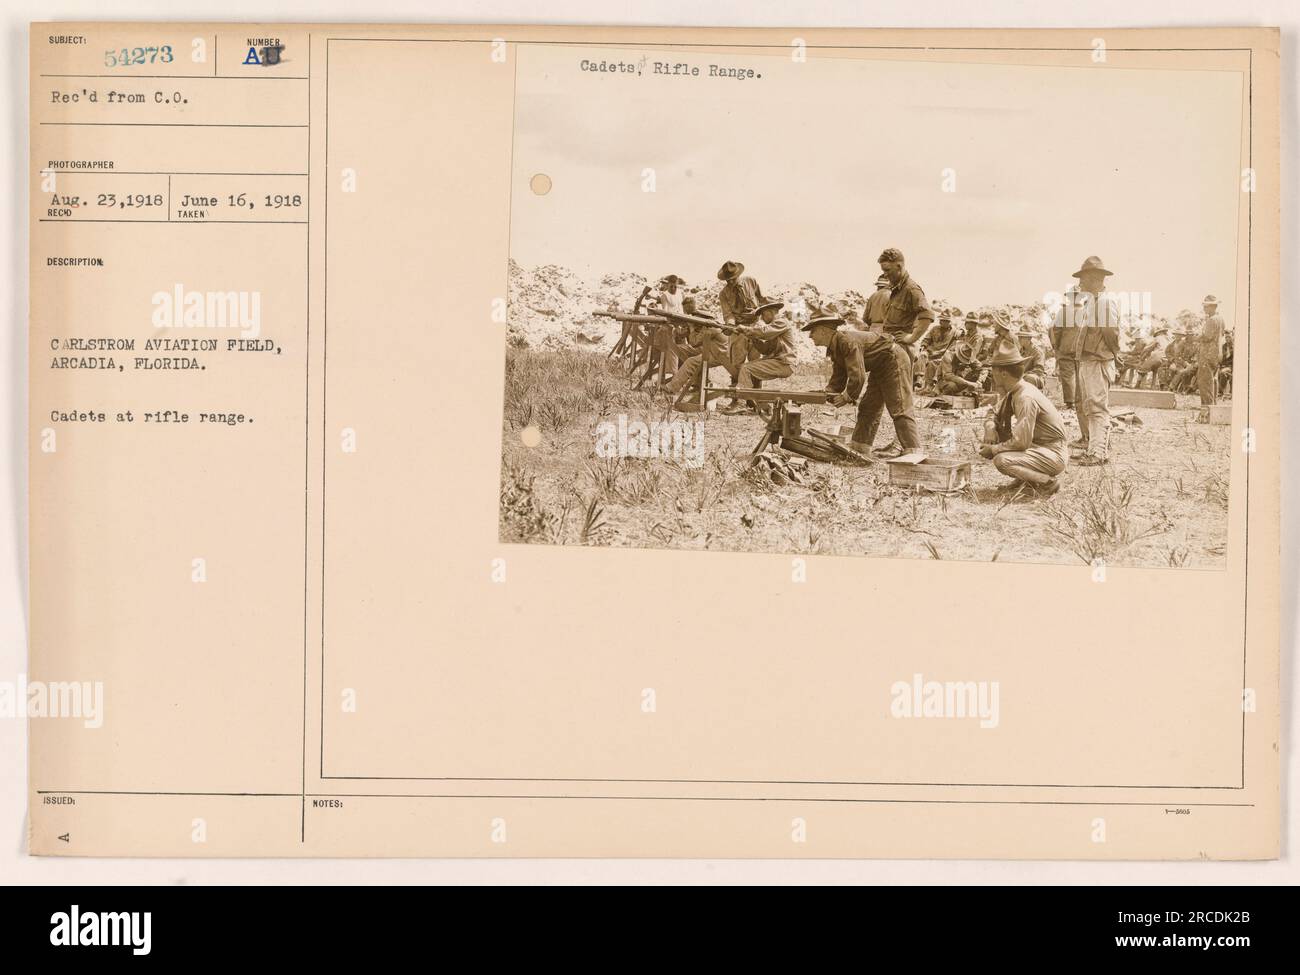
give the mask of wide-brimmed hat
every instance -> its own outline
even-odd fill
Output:
[[[674,284],[685,285],[686,283],[684,279],[677,275],[673,274],[670,274],[661,279],[660,284]]]
[[[972,310],[965,313],[964,322],[970,323],[978,325],[978,317],[975,312]]]
[[[844,324],[844,318],[838,315],[828,314],[823,313],[812,317],[805,323],[799,326],[802,331],[811,332],[813,328],[820,325],[832,327],[837,329]]]
[[[1017,344],[1009,341],[1001,341],[998,345],[992,357],[987,364],[992,367],[1018,365],[1026,361],[1031,357],[1022,355]]]
[[[1084,261],[1081,267],[1078,271],[1074,272],[1072,276],[1076,278],[1081,278],[1084,273],[1091,271],[1099,272],[1104,275],[1110,275],[1114,273],[1104,267],[1102,260],[1096,256],[1089,256]]]
[[[959,341],[953,347],[953,353],[955,358],[965,364],[973,361],[977,350],[973,345],[963,341]]]
[[[1219,300],[1212,294],[1210,294],[1205,296],[1202,303],[1204,305],[1219,305]]]
[[[1163,334],[1170,334],[1170,327],[1162,325],[1154,329],[1152,333],[1153,336]]]
[[[754,309],[754,314],[758,315],[767,310],[771,309],[779,311],[784,307],[784,302],[776,300],[770,300],[761,304]]]
[[[741,274],[744,270],[744,264],[740,262],[726,261],[721,267],[717,273],[718,280],[728,280]]]

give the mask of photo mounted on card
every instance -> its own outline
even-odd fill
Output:
[[[31,720],[31,849],[60,855],[922,857],[1219,859],[1276,857],[1279,843],[1279,34],[1271,29],[941,31],[109,23],[33,25],[31,86],[31,665],[20,697]]]

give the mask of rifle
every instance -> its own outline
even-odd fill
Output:
[[[658,315],[645,314],[637,312],[631,313],[606,310],[592,310],[593,317],[614,319],[622,324],[622,332],[618,341],[606,357],[633,355],[635,360],[643,343],[637,328],[642,325],[667,325],[666,319]]]
[[[665,310],[661,310],[657,313],[674,324],[684,324],[698,327],[715,328],[728,335],[743,331],[746,326],[728,325],[713,319]]]
[[[603,317],[626,323],[628,322],[640,324],[666,324],[665,318],[661,315],[641,313],[637,314],[614,311],[603,311],[597,310],[592,312],[593,317]]]

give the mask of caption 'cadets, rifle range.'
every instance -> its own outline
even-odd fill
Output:
[[[809,483],[815,470],[831,468],[878,471],[870,482],[845,482],[879,499],[883,493],[993,505],[1045,503],[1041,550],[1094,562],[1133,547],[1141,564],[1215,564],[1224,554],[1226,518],[1199,533],[1152,547],[1149,539],[1176,534],[1176,520],[1162,504],[1142,523],[1132,514],[1131,463],[1115,472],[1112,443],[1133,431],[1181,416],[1183,430],[1226,430],[1232,384],[1232,340],[1213,294],[1206,296],[1200,316],[1184,310],[1171,322],[1151,315],[1148,304],[1109,287],[1113,273],[1098,256],[1088,256],[1072,274],[1075,284],[1037,306],[963,311],[946,302],[931,303],[898,248],[881,251],[876,289],[861,302],[772,298],[740,260],[727,260],[716,272],[722,290],[694,287],[675,273],[590,313],[592,320],[620,328],[606,363],[620,363],[640,401],[618,401],[679,422],[653,424],[666,437],[693,413],[713,427],[739,422],[721,417],[753,417],[757,445],[729,450],[738,471],[755,468],[779,486]],[[600,498],[577,492],[576,501],[587,509],[582,541],[608,541]],[[1082,510],[1103,490],[1115,524],[1098,527],[1066,505],[1076,485]],[[1227,512],[1226,435],[1220,463],[1206,472],[1205,498],[1217,495],[1217,515]],[[960,528],[908,528],[922,535],[931,557],[941,557],[942,540]],[[826,355],[821,366],[800,365],[801,332]],[[660,523],[646,544],[686,542]],[[1199,493],[1170,471],[1178,495],[1199,503]],[[503,510],[503,539],[556,541],[507,529]],[[606,489],[604,511],[627,497]],[[739,521],[749,529],[756,514],[742,510]],[[940,500],[944,519],[953,522],[953,508]],[[747,547],[741,542],[723,540],[717,547]],[[1075,485],[1089,468],[1097,474]]]

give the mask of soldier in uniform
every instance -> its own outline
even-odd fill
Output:
[[[889,277],[883,273],[876,279],[876,289],[868,298],[865,304],[863,319],[866,329],[876,331],[881,331],[885,320],[885,309],[889,302],[891,283]]]
[[[920,449],[921,444],[910,396],[904,397],[895,344],[883,334],[853,329],[840,330],[843,320],[841,316],[817,316],[800,328],[808,332],[817,346],[826,348],[832,363],[832,375],[826,388],[827,392],[835,394],[832,404],[838,407],[858,401],[858,416],[851,440],[851,447],[859,452],[883,459]],[[893,420],[897,438],[902,447],[896,454],[889,449],[872,454],[871,450],[883,411],[887,408]]]
[[[940,361],[936,387],[939,394],[948,396],[965,395],[978,396],[983,390],[983,382],[984,370],[976,356],[976,338],[963,338],[956,341]]]
[[[728,335],[716,326],[691,323],[686,338],[686,351],[692,353],[684,357],[684,361],[668,382],[661,388],[674,399],[685,388],[699,381],[701,370],[707,370],[716,366],[730,367],[731,357]]]
[[[1195,334],[1188,329],[1182,333],[1181,339],[1177,346],[1178,351],[1176,355],[1170,355],[1171,364],[1169,369],[1168,388],[1176,393],[1189,394],[1194,391],[1199,367],[1199,343]]]
[[[1046,369],[1041,350],[1034,342],[1035,333],[1028,331],[1021,331],[1013,333],[1021,355],[1024,357],[1022,379],[1041,390],[1046,386]]]
[[[718,279],[723,281],[724,285],[719,295],[719,303],[723,321],[727,325],[750,325],[757,319],[757,308],[766,301],[756,280],[752,277],[744,274],[744,263],[726,261],[717,273]],[[750,358],[749,341],[741,334],[737,333],[732,336],[729,359],[726,363],[733,387],[737,385],[740,366]]]
[[[901,387],[893,397],[904,403],[908,417],[912,415],[912,397],[917,343],[933,323],[934,315],[923,290],[906,269],[904,256],[897,248],[884,249],[878,258],[883,274],[889,280],[891,287],[889,300],[885,308],[882,333],[894,341],[894,354],[898,361],[897,381]],[[901,438],[896,436],[895,443],[884,451],[897,457],[906,451],[900,448]]]
[[[1220,362],[1218,393],[1221,399],[1230,399],[1232,394],[1232,382],[1234,343],[1234,337],[1232,332],[1225,332],[1222,356]]]
[[[1218,299],[1213,295],[1207,295],[1203,302],[1204,315],[1201,326],[1199,338],[1199,358],[1197,379],[1201,405],[1211,405],[1217,401],[1217,381],[1222,359],[1222,342],[1225,330],[1224,319],[1217,313]]]
[[[1061,347],[1061,339],[1066,321],[1073,322],[1076,316],[1076,310],[1082,302],[1079,289],[1076,285],[1070,287],[1063,296],[1062,304],[1057,310],[1054,322],[1049,331],[1049,341],[1056,363],[1057,376],[1061,384],[1063,404],[1066,410],[1074,410],[1076,398],[1076,380],[1077,370],[1073,349]]]
[[[752,325],[739,327],[740,331],[732,338],[743,336],[749,342],[750,358],[739,367],[738,384],[740,388],[761,388],[763,380],[789,377],[792,373],[796,355],[793,333],[794,325],[791,321],[777,322],[776,317],[784,302],[768,301],[756,308],[758,320]],[[734,400],[726,412],[735,413],[750,411],[760,412],[752,400],[742,404]]]
[[[957,339],[957,334],[951,323],[951,314],[945,310],[938,316],[938,323],[925,334],[921,341],[920,371],[922,378],[922,389],[932,388],[937,378],[940,361]]]
[[[1105,292],[1105,279],[1112,274],[1097,256],[1089,256],[1072,276],[1079,278],[1079,291],[1075,299],[1061,305],[1054,328],[1058,356],[1065,354],[1073,358],[1075,374],[1075,405],[1078,416],[1081,436],[1072,446],[1082,466],[1107,464],[1110,427],[1109,390],[1116,377],[1115,364],[1119,349],[1120,306],[1115,297]]]
[[[999,397],[979,450],[980,455],[991,460],[998,471],[1014,479],[1017,485],[1028,484],[1041,498],[1055,494],[1060,486],[1058,478],[1068,464],[1067,436],[1062,418],[1048,397],[1040,389],[1022,380],[1026,360],[1015,343],[1008,341],[999,346],[989,361],[993,388]]]

